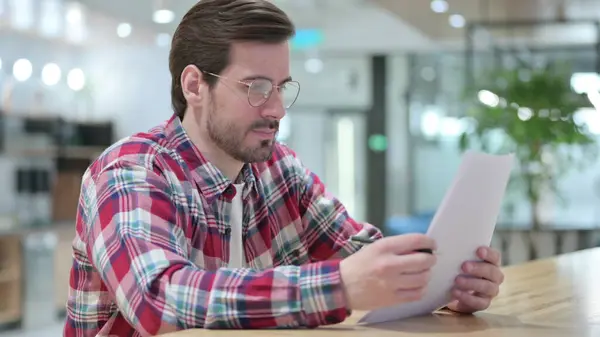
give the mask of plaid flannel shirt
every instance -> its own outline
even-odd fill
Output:
[[[375,227],[351,219],[340,202],[328,194],[319,178],[303,166],[292,151],[280,143],[275,146],[272,159],[266,162],[245,165],[239,177],[244,181],[243,239],[247,268],[228,268],[230,229],[228,222],[234,188],[231,182],[194,147],[176,116],[146,133],[137,134],[122,140],[107,149],[88,169],[83,177],[77,217],[64,337],[117,336],[145,336],[192,328],[247,328],[311,327],[342,322],[349,314],[339,271],[340,260],[360,248],[349,240],[350,236],[382,237]]]

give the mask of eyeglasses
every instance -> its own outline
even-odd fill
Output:
[[[204,73],[222,79],[231,81],[242,84],[248,87],[247,98],[250,105],[254,107],[260,107],[270,98],[273,91],[276,90],[280,93],[283,103],[285,109],[289,109],[295,102],[300,92],[300,84],[296,81],[288,81],[280,85],[275,85],[271,80],[263,78],[259,78],[246,81],[231,80],[225,77],[213,73],[202,71]]]

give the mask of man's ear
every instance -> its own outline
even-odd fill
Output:
[[[200,104],[202,100],[203,92],[202,88],[205,84],[203,80],[203,74],[196,66],[192,65],[188,65],[183,69],[181,76],[181,83],[180,83],[183,93],[183,95],[188,103],[193,106],[196,106]]]

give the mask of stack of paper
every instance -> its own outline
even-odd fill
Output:
[[[436,213],[426,234],[436,240],[438,253],[436,265],[432,269],[432,276],[424,297],[418,301],[372,311],[368,313],[361,319],[360,323],[376,323],[396,320],[431,313],[451,302],[450,292],[454,285],[454,280],[461,272],[461,266],[465,261],[477,259],[475,252],[478,247],[490,245],[503,198],[513,164],[513,155],[493,155],[471,152],[465,153],[457,174]]]

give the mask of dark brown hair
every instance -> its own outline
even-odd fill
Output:
[[[181,86],[181,74],[184,68],[191,64],[196,65],[201,71],[219,74],[228,66],[231,43],[241,42],[283,43],[295,34],[295,27],[287,15],[270,1],[264,0],[202,0],[192,7],[185,15],[174,33],[169,58],[169,67],[172,79],[171,92],[172,105],[175,113],[182,120],[187,106]],[[217,78],[213,76],[203,76],[211,89],[216,84]]]

